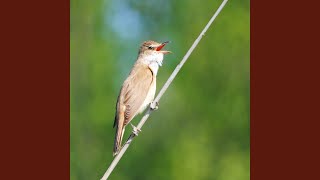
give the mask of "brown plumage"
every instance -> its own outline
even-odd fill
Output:
[[[137,114],[143,112],[146,107],[151,103],[154,97],[156,89],[156,77],[159,65],[162,66],[163,54],[171,53],[168,51],[161,51],[162,47],[169,42],[162,43],[158,43],[153,41],[146,41],[140,46],[138,58],[131,71],[129,75],[122,85],[119,96],[117,101],[115,119],[114,123],[114,127],[116,127],[116,137],[115,135],[113,154],[115,155],[119,152],[125,127]]]

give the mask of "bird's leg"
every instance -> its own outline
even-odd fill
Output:
[[[138,136],[138,133],[142,131],[136,127],[131,123],[130,123],[133,129],[133,131],[131,131],[135,134],[134,135]]]
[[[153,110],[157,110],[158,108],[159,103],[154,101],[150,103],[150,108]]]

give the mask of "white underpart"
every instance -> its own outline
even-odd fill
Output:
[[[138,113],[142,113],[146,108],[154,99],[155,94],[156,90],[156,76],[160,65],[161,67],[164,55],[161,53],[156,53],[156,52],[152,55],[148,55],[150,56],[145,57],[145,60],[149,67],[152,71],[154,76],[153,79],[154,82],[153,82],[147,95],[146,98],[143,103],[141,107],[139,108]]]
[[[152,71],[155,76],[156,76],[160,65],[161,66],[162,66],[162,62],[164,57],[163,53],[154,52],[152,55],[149,55],[145,57],[144,58],[145,63],[148,64],[148,65]]]

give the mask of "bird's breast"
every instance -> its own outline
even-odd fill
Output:
[[[156,77],[154,76],[148,92],[146,97],[142,105],[139,109],[138,112],[139,114],[143,112],[146,108],[154,99],[155,94],[156,90]]]

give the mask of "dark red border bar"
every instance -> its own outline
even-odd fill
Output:
[[[2,2],[0,14],[1,20],[1,51],[0,55],[1,63],[0,67],[1,87],[1,114],[0,112],[1,126],[0,134],[1,140],[1,168],[0,179],[50,179],[61,180],[70,178],[69,171],[69,98],[69,18],[69,1],[14,1],[10,4],[4,4],[9,2]]]
[[[276,2],[255,0],[251,2],[251,179],[255,180],[286,179],[318,179],[320,175],[318,174],[319,168],[319,125],[314,124],[320,120],[319,113],[320,108],[319,103],[319,86],[320,82],[319,67],[319,28],[315,26],[317,12],[319,12],[317,5],[311,5],[310,3],[287,1],[278,1]]]

